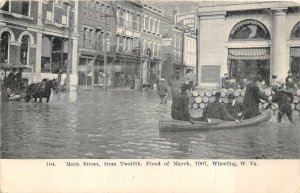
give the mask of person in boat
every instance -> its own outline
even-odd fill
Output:
[[[244,109],[245,109],[243,113],[244,114],[244,118],[247,119],[252,118],[259,115],[259,104],[260,100],[268,101],[268,99],[266,95],[260,91],[258,85],[257,85],[260,80],[259,81],[259,76],[255,76],[257,77],[253,77],[251,82],[247,85],[243,102]]]
[[[181,92],[173,98],[173,100],[171,108],[171,117],[176,120],[189,121],[192,123],[194,123],[189,113],[189,108],[188,103],[189,105],[189,99],[187,94],[186,91],[190,89],[190,85],[186,83],[183,83],[180,88],[181,90]]]
[[[291,71],[290,72],[289,70],[288,75],[285,80],[285,84],[288,91],[291,92],[295,92],[298,87],[295,81]]]
[[[241,103],[236,100],[236,98],[233,93],[229,93],[227,97],[229,101],[226,105],[226,109],[230,115],[236,119],[240,119],[242,117],[243,107]]]
[[[23,89],[22,86],[23,86],[22,83],[22,74],[23,70],[21,67],[18,72],[15,76],[15,84],[17,89],[22,90]]]
[[[208,103],[203,112],[203,121],[210,122],[209,120],[211,119],[226,120],[230,120],[238,122],[238,120],[234,118],[234,117],[227,112],[225,104],[221,103],[220,98],[221,100],[221,92],[217,91],[214,96],[215,98],[214,102]]]
[[[277,122],[280,123],[281,123],[282,118],[285,114],[287,116],[290,122],[294,124],[292,117],[292,109],[291,104],[293,100],[293,94],[289,92],[288,93],[284,87],[277,88],[275,87],[273,88],[274,94],[271,101],[273,103],[277,103],[278,105],[279,112],[278,113]]]
[[[11,72],[9,74],[4,80],[4,85],[5,87],[9,87],[14,88],[15,86],[15,78],[17,69],[15,68],[13,68]]]
[[[160,98],[160,104],[167,103],[167,99],[168,87],[165,79],[163,78],[161,78],[159,82],[157,90],[158,90],[158,94]]]
[[[277,88],[281,86],[283,84],[281,83],[277,80],[278,75],[277,77],[277,75],[272,75],[272,80],[270,85],[272,88],[275,87],[273,88],[277,87]]]

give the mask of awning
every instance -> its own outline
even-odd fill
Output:
[[[300,47],[291,47],[290,52],[290,56],[293,57],[300,57]]]
[[[242,60],[269,60],[270,58],[270,53],[269,48],[243,48],[239,49],[229,49],[228,52],[228,57],[229,59]]]

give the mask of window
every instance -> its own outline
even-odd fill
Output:
[[[10,0],[6,0],[6,2],[4,4],[1,9],[8,12],[10,11],[10,5],[11,1]]]
[[[21,40],[21,49],[20,60],[21,64],[26,65],[28,65],[29,53],[29,36],[25,35],[24,35]]]
[[[119,13],[118,24],[119,26],[123,27],[123,21],[124,21],[123,17],[124,13],[122,9],[119,9]]]
[[[62,22],[60,22],[64,25],[68,25],[68,6],[64,4],[63,7],[62,18]]]
[[[29,1],[22,1],[21,4],[22,2],[21,6],[22,5],[21,7],[22,11],[22,15],[29,16],[29,8],[30,8],[29,4],[30,6]]]
[[[144,27],[147,31],[149,28],[149,17],[145,16],[145,25]]]
[[[15,1],[7,0],[3,5],[1,9],[5,11],[6,11],[19,14],[26,16],[30,16],[30,1]]]
[[[9,32],[3,32],[1,36],[1,48],[0,52],[1,56],[1,63],[9,63],[9,56],[10,40],[10,36]]]
[[[54,19],[54,12],[53,14],[54,10],[54,2],[53,1],[49,1],[47,4],[47,14],[46,12],[47,21],[51,21],[51,23]]]
[[[248,40],[267,39],[267,40],[270,39],[270,35],[268,29],[261,23],[255,20],[249,19],[250,20],[245,20],[235,25],[231,31],[229,38],[231,40],[243,40],[241,39]]]
[[[293,28],[291,35],[292,40],[293,39],[296,38],[300,38],[300,20]]]

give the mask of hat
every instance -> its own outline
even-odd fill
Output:
[[[167,81],[163,78],[161,78],[160,81]]]
[[[235,99],[235,97],[233,93],[229,93],[227,96],[228,99]]]
[[[277,75],[272,75],[273,80],[274,79],[278,77]]]
[[[184,83],[179,87],[183,90],[187,90],[190,89],[190,85],[186,83]]]

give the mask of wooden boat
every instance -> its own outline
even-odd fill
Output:
[[[241,128],[255,126],[267,121],[270,119],[270,114],[269,110],[264,112],[260,112],[262,113],[258,116],[250,119],[246,119],[241,122],[237,124],[236,122],[230,121],[226,121],[219,123],[195,122],[197,123],[193,124],[187,121],[181,121],[172,119],[170,120],[160,120],[159,123],[159,131],[162,132],[169,132],[190,131],[198,131],[219,130],[224,129]]]

